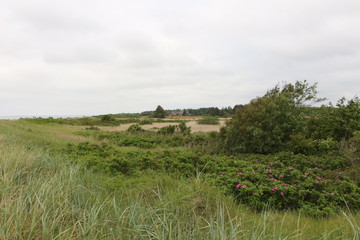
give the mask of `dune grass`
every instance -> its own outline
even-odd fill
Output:
[[[315,219],[303,216],[296,212],[275,212],[270,208],[260,213],[256,213],[226,197],[217,189],[208,185],[199,174],[192,178],[185,179],[167,175],[146,175],[134,178],[123,176],[114,177],[91,172],[81,165],[73,163],[62,154],[51,149],[68,142],[82,141],[71,136],[72,130],[62,126],[48,126],[44,127],[13,121],[0,121],[0,239],[182,239],[352,239],[359,239],[360,229],[360,215],[356,213],[344,212],[338,216],[324,219]]]

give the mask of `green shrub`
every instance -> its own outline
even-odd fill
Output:
[[[186,126],[186,123],[184,122],[179,123],[177,126],[176,125],[178,131],[183,134],[185,135],[189,135],[191,132],[191,127]]]
[[[206,125],[219,125],[220,123],[218,118],[217,117],[205,116],[207,117],[203,117],[202,119],[197,120],[198,125],[199,124]]]
[[[175,125],[171,125],[163,127],[158,130],[158,133],[164,135],[170,135],[175,133],[176,127]]]
[[[354,135],[350,138],[349,142],[350,146],[354,152],[359,153],[360,153],[360,131],[356,131],[351,135]]]
[[[116,120],[110,115],[105,115],[101,117],[101,121],[104,122],[111,122]]]
[[[142,132],[144,131],[139,124],[134,124],[130,126],[127,130],[127,132],[133,133],[136,132]]]
[[[316,147],[314,142],[312,139],[306,138],[305,134],[297,133],[290,136],[290,140],[288,143],[288,149],[296,154],[312,154],[316,151]]]
[[[140,125],[148,125],[153,124],[153,123],[152,119],[145,119],[141,120],[137,123]]]

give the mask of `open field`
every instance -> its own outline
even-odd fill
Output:
[[[163,153],[173,152],[173,158],[154,160],[148,156],[161,154],[163,150],[155,148],[145,149],[133,146],[124,147],[104,131],[99,131],[108,139],[104,144],[94,133],[87,136],[78,134],[79,126],[51,124],[37,124],[20,121],[0,121],[0,221],[0,239],[215,239],[330,239],[359,239],[360,229],[360,214],[346,209],[325,218],[312,218],[297,210],[277,211],[269,206],[257,212],[243,204],[239,204],[232,196],[224,193],[224,189],[213,184],[207,176],[205,170],[188,175],[181,175],[188,170],[187,160],[194,158],[192,152],[180,147],[173,149],[167,146]],[[171,160],[175,170],[180,169],[180,175],[173,172],[170,167],[167,172],[159,169],[161,162]],[[212,156],[204,154],[200,159],[207,159],[211,163]],[[227,161],[224,157],[220,158],[213,157],[215,161]],[[119,165],[115,163],[122,159],[126,161]],[[141,139],[142,134],[136,137]],[[132,172],[132,168],[138,169]]]

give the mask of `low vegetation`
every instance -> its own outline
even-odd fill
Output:
[[[310,85],[305,81],[273,88],[265,96],[255,99],[247,105],[238,107],[234,116],[220,132],[193,133],[182,120],[176,124],[153,130],[144,130],[141,125],[153,123],[150,118],[109,115],[76,119],[23,119],[15,121],[0,120],[0,220],[0,239],[358,239],[360,232],[360,123],[359,100],[355,98],[348,101],[341,99],[336,106],[312,107],[306,104],[307,100],[316,100],[316,85]],[[132,121],[132,125],[125,131],[105,132],[99,126],[117,124],[122,121]],[[85,126],[79,131],[82,120]]]

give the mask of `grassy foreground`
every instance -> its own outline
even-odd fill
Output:
[[[201,175],[188,179],[181,179],[167,175],[146,175],[135,178],[118,178],[114,187],[114,178],[87,170],[84,166],[71,162],[65,155],[53,150],[68,143],[78,143],[84,139],[71,133],[75,130],[63,125],[36,125],[19,121],[0,121],[0,239],[205,239],[360,239],[360,215],[343,212],[337,216],[319,220],[303,216],[296,212],[275,212],[270,209],[256,214],[244,206],[236,204],[231,198],[226,197],[217,189],[204,182]]]

